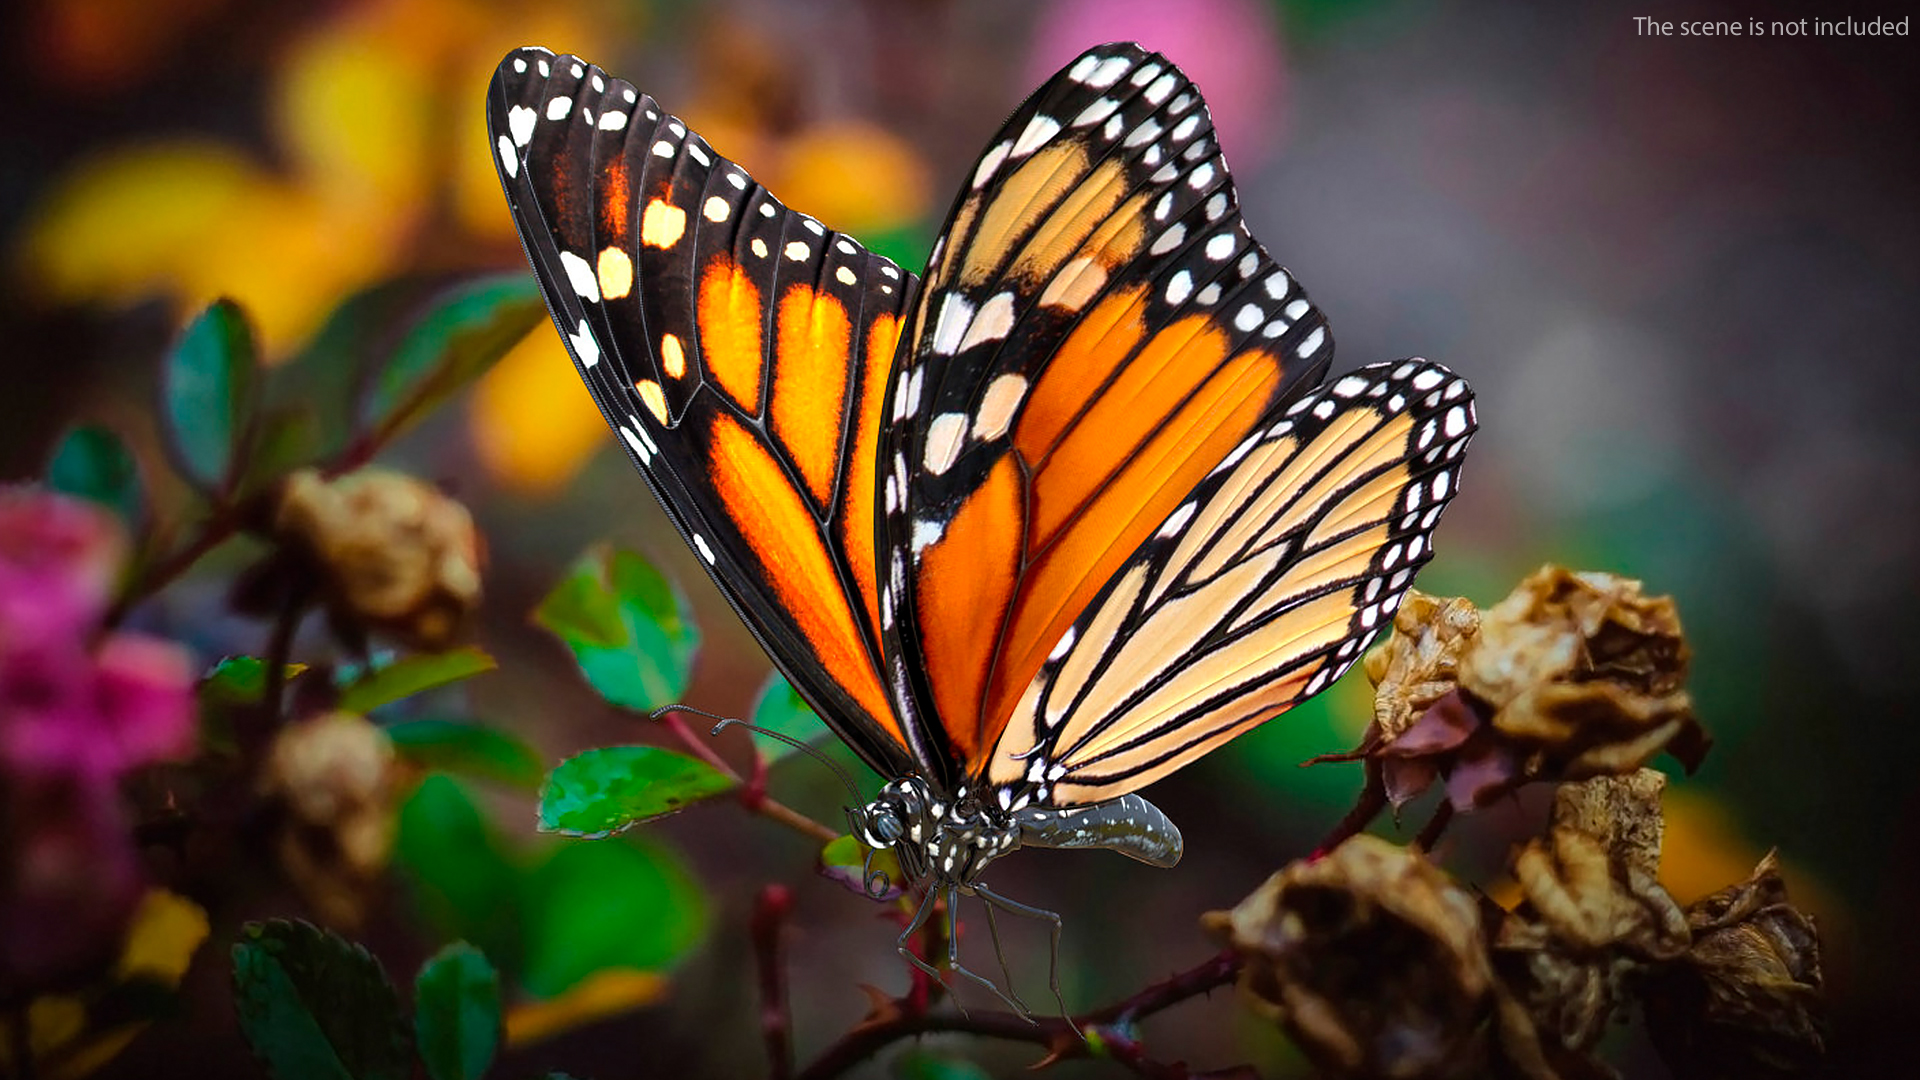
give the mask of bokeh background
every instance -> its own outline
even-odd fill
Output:
[[[157,361],[186,312],[221,294],[246,304],[270,356],[291,355],[346,295],[378,287],[387,299],[473,272],[525,269],[489,158],[480,99],[494,62],[519,43],[577,52],[637,82],[791,203],[916,266],[973,156],[1027,91],[1088,44],[1131,37],[1172,56],[1208,94],[1253,232],[1314,292],[1341,343],[1336,368],[1411,354],[1443,359],[1475,383],[1483,427],[1423,587],[1491,603],[1542,561],[1621,572],[1677,597],[1694,645],[1697,705],[1717,744],[1698,775],[1670,788],[1665,880],[1683,902],[1737,879],[1777,845],[1795,896],[1821,918],[1843,1075],[1872,1075],[1909,1056],[1910,972],[1920,969],[1920,791],[1908,777],[1920,743],[1912,701],[1920,382],[1919,44],[1912,38],[1703,39],[1638,36],[1632,19],[1835,17],[1849,5],[1772,2],[1549,5],[1421,0],[868,0],[593,0],[524,6],[486,0],[366,0],[287,5],[225,0],[34,0],[9,6],[0,40],[0,366],[0,467],[30,477],[74,416],[101,417],[150,442]],[[545,328],[389,459],[456,491],[478,514],[492,553],[482,643],[502,660],[463,707],[534,741],[547,757],[651,736],[586,691],[562,648],[526,617],[576,553],[606,536],[649,553],[685,587],[705,634],[690,703],[735,715],[748,709],[768,667],[624,463]],[[1296,765],[1358,739],[1368,700],[1358,676],[1150,792],[1188,834],[1187,861],[1168,873],[1095,852],[1016,856],[995,877],[999,890],[1065,914],[1068,999],[1090,1006],[1206,956],[1195,916],[1232,903],[1327,830],[1358,786],[1357,767]],[[859,1018],[862,981],[899,989],[890,929],[864,901],[811,874],[805,841],[721,804],[648,828],[646,840],[684,861],[709,915],[652,1006],[515,1052],[502,1074],[561,1067],[581,1076],[752,1075],[761,1070],[744,917],[760,882],[799,882],[792,971],[801,1057]],[[194,967],[182,1016],[147,1032],[104,1076],[257,1076],[232,1026],[220,933]],[[1219,997],[1166,1014],[1147,1028],[1157,1056],[1304,1076],[1306,1067]],[[1457,823],[1445,857],[1496,893],[1508,845],[1540,827],[1543,802],[1526,797]],[[186,582],[145,617],[212,657],[259,648],[260,626],[220,615],[220,589]],[[440,943],[410,901],[403,866],[392,897],[363,936],[403,972]],[[803,758],[777,766],[776,795],[834,821],[841,792]],[[532,832],[526,798],[481,791],[502,836]],[[1045,980],[1044,935],[1022,927],[1015,973],[1033,990]],[[1629,1029],[1615,1057],[1634,1076],[1663,1074]],[[1025,1049],[964,1044],[997,1075],[1030,1060]]]

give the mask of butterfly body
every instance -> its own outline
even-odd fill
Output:
[[[1178,863],[1184,846],[1179,831],[1165,815],[1141,796],[1129,795],[1095,806],[1060,809],[1025,804],[1010,808],[982,799],[964,785],[948,797],[923,778],[915,776],[889,782],[874,801],[852,815],[854,831],[870,849],[894,849],[904,871],[912,880],[930,880],[937,889],[949,885],[971,886],[990,862],[1020,847],[1102,847],[1157,866],[1169,867]]]
[[[787,679],[844,742],[889,782],[849,823],[870,848],[891,848],[929,897],[976,895],[996,910],[1059,920],[999,896],[981,881],[988,864],[1020,847],[1102,847],[1163,867],[1179,860],[1181,833],[1137,791],[1328,687],[1389,622],[1430,546],[1476,423],[1471,390],[1446,367],[1418,358],[1371,365],[1328,379],[1334,344],[1324,315],[1248,231],[1200,93],[1169,60],[1132,44],[1090,49],[1017,108],[967,177],[922,275],[912,274],[778,199],[643,93],[577,58],[526,47],[503,60],[488,94],[489,128],[513,218],[577,371],[676,528]]]

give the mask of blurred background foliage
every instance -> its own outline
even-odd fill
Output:
[[[580,53],[640,84],[791,204],[917,266],[970,159],[1023,94],[1090,43],[1135,38],[1181,63],[1209,96],[1252,229],[1313,291],[1341,338],[1341,367],[1402,354],[1434,356],[1472,379],[1483,430],[1423,588],[1489,603],[1542,561],[1621,572],[1676,596],[1695,649],[1693,690],[1716,745],[1699,776],[1669,790],[1664,880],[1683,902],[1739,878],[1776,845],[1797,898],[1822,920],[1841,1055],[1860,1066],[1902,1059],[1916,941],[1920,804],[1904,771],[1920,743],[1905,682],[1919,512],[1916,443],[1916,91],[1911,39],[1681,40],[1636,37],[1630,4],[1546,6],[1426,0],[911,0],[594,0],[533,6],[483,0],[351,0],[284,6],[233,0],[30,0],[7,11],[0,82],[14,106],[0,125],[0,335],[7,342],[0,457],[10,478],[40,475],[56,436],[76,418],[107,423],[144,455],[157,454],[158,358],[186,317],[222,295],[243,306],[268,367],[300,358],[299,406],[340,392],[363,355],[397,348],[411,317],[452,280],[525,270],[487,150],[480,95],[499,56],[527,42]],[[423,726],[394,854],[399,886],[370,912],[360,937],[406,971],[456,937],[476,943],[533,999],[609,974],[574,1006],[612,1012],[604,1028],[525,1012],[508,1026],[510,1061],[588,1076],[746,1074],[759,1070],[744,922],[758,883],[808,879],[815,851],[804,839],[715,806],[600,844],[534,837],[531,775],[582,748],[658,739],[588,690],[563,647],[528,618],[580,554],[605,537],[647,554],[680,591],[699,645],[684,701],[727,715],[751,715],[768,665],[617,453],[554,335],[541,325],[461,398],[404,434],[383,460],[440,484],[470,506],[490,551],[478,638],[500,669],[390,707],[382,722],[482,721],[498,740],[452,746]],[[1087,1005],[1190,962],[1207,948],[1193,924],[1311,846],[1353,797],[1358,767],[1297,765],[1358,740],[1370,700],[1358,676],[1154,789],[1190,842],[1174,873],[1078,852],[1007,860],[995,887],[1065,914],[1067,998]],[[846,1028],[865,1006],[855,984],[900,982],[890,931],[860,899],[819,880],[797,892],[794,1007],[801,1048]],[[206,948],[186,973],[187,1005],[99,1075],[255,1075],[234,1033],[223,950]],[[232,615],[216,575],[191,577],[135,612],[134,625],[187,643],[198,663],[262,650],[263,625]],[[1257,1057],[1274,1076],[1303,1068],[1278,1041],[1221,1007],[1193,1007],[1154,1031],[1158,1056],[1208,1062]],[[1537,830],[1543,806],[1529,795],[1457,826],[1446,855],[1496,892],[1508,846]],[[842,794],[826,771],[790,757],[772,775],[779,798],[831,822]],[[1662,18],[1800,18],[1800,9],[1683,0]],[[238,914],[287,911],[260,885]],[[1022,1062],[1021,1051],[980,1046],[994,1072]],[[232,572],[248,557],[239,543],[208,562]],[[1036,937],[1015,974],[1043,978]],[[1628,1072],[1654,1068],[1625,1035]]]

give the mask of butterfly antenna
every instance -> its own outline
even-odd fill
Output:
[[[864,801],[857,785],[849,773],[838,764],[810,745],[783,733],[771,730],[736,718],[724,717],[694,707],[678,704],[670,704],[654,710],[648,716],[655,719],[669,712],[677,711],[690,713],[718,721],[709,734],[715,736],[730,726],[740,726],[758,734],[769,737],[786,744],[811,756],[831,770],[843,783],[856,803]]]

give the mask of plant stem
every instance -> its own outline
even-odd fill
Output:
[[[1007,1012],[959,1013],[913,1013],[906,1001],[894,1001],[894,1007],[850,1030],[799,1073],[794,1080],[827,1080],[841,1075],[896,1041],[936,1032],[960,1032],[1040,1045],[1049,1051],[1042,1064],[1091,1055],[1094,1043],[1111,1049],[1110,1057],[1140,1075],[1161,1077],[1188,1076],[1183,1066],[1164,1064],[1148,1057],[1125,1028],[1134,1022],[1234,981],[1242,964],[1238,955],[1229,950],[1121,1000],[1070,1019],[1057,1017],[1027,1019]]]
[[[761,1030],[768,1054],[770,1080],[789,1080],[794,1066],[791,1041],[792,1024],[789,1010],[783,936],[785,921],[792,909],[792,894],[785,885],[769,884],[761,889],[749,924],[759,975],[761,999]]]
[[[839,838],[839,832],[765,795],[764,790],[758,790],[689,728],[678,713],[669,712],[658,718],[691,753],[729,778],[741,788],[741,802],[749,811],[768,818],[806,835],[824,845]]]
[[[173,582],[209,553],[238,533],[244,524],[244,516],[238,506],[228,505],[220,508],[205,522],[196,536],[185,545],[139,573],[127,586],[109,611],[104,622],[107,629],[116,628],[133,608]]]

